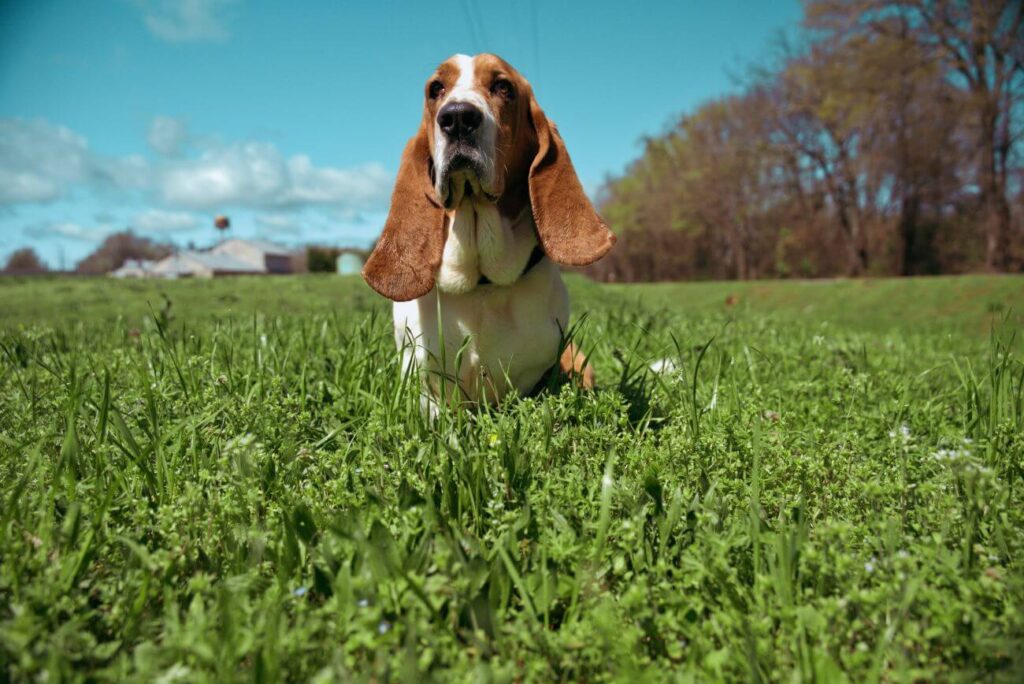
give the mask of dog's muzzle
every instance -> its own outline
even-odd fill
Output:
[[[484,115],[475,105],[465,102],[453,102],[443,106],[437,116],[437,123],[445,142],[438,169],[437,190],[440,198],[447,209],[457,206],[466,195],[477,195],[493,202],[497,199],[485,191],[482,186],[482,181],[487,175],[487,156],[481,148],[480,141],[482,127],[484,123]]]

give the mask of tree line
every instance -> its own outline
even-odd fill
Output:
[[[128,260],[159,260],[173,253],[174,249],[173,245],[157,242],[142,236],[137,235],[129,229],[110,234],[89,254],[77,263],[73,272],[82,275],[100,275],[108,273],[120,267]],[[33,248],[25,247],[16,250],[10,254],[0,273],[7,275],[36,275],[49,273],[50,269]]]
[[[931,274],[974,270],[1017,271],[1024,269],[1024,172],[1020,142],[1024,129],[1024,2],[1007,0],[808,0],[799,38],[780,41],[770,67],[752,69],[739,92],[718,98],[679,118],[664,134],[644,139],[642,155],[620,176],[608,179],[599,195],[600,210],[621,239],[609,257],[586,270],[599,279],[632,281],[689,278],[748,278]]]
[[[106,236],[94,250],[76,264],[73,273],[80,275],[104,275],[116,270],[130,260],[158,261],[174,253],[176,249],[173,244],[158,242],[136,234],[130,228]],[[368,254],[366,250],[319,245],[309,245],[295,249],[292,254],[292,273],[335,273],[337,256],[345,252],[354,253],[365,259]],[[0,275],[40,275],[52,272],[48,266],[33,248],[25,247],[13,251],[0,268]]]

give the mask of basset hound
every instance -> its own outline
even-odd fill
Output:
[[[419,129],[404,150],[383,232],[364,267],[363,277],[374,290],[393,301],[395,338],[407,369],[414,366],[423,377],[425,393],[431,402],[456,397],[464,401],[496,403],[514,390],[527,395],[555,366],[592,386],[594,377],[584,357],[571,345],[559,357],[570,316],[569,297],[556,264],[583,266],[601,258],[616,241],[585,195],[558,131],[539,106],[528,81],[501,58],[489,53],[474,56],[456,55],[443,62],[426,82],[423,114]]]

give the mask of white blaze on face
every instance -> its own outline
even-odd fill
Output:
[[[459,54],[451,58],[459,74],[456,82],[439,104],[438,113],[446,105],[452,103],[467,103],[477,108],[483,114],[483,120],[476,134],[475,142],[482,159],[483,177],[477,178],[470,172],[457,172],[458,178],[450,178],[446,167],[449,160],[447,156],[449,142],[441,130],[437,117],[434,122],[434,136],[435,146],[433,158],[435,170],[437,169],[435,190],[439,198],[444,198],[447,190],[444,186],[446,181],[457,181],[450,184],[451,189],[456,195],[450,205],[458,207],[466,181],[470,182],[476,192],[481,189],[488,194],[493,194],[496,171],[495,167],[497,123],[493,113],[477,82],[475,69],[474,58],[466,55]]]

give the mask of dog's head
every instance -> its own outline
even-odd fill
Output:
[[[615,240],[586,197],[555,125],[547,119],[535,99],[530,84],[515,69],[495,55],[483,54],[472,57],[457,55],[442,63],[425,84],[423,117],[419,130],[405,148],[384,230],[363,271],[364,278],[379,293],[398,302],[420,297],[431,290],[441,261],[446,234],[445,210],[456,208],[465,196],[472,194],[475,200],[495,203],[503,216],[516,217],[528,203],[531,207],[540,243],[549,258],[560,264],[582,266],[597,260],[610,249]]]

